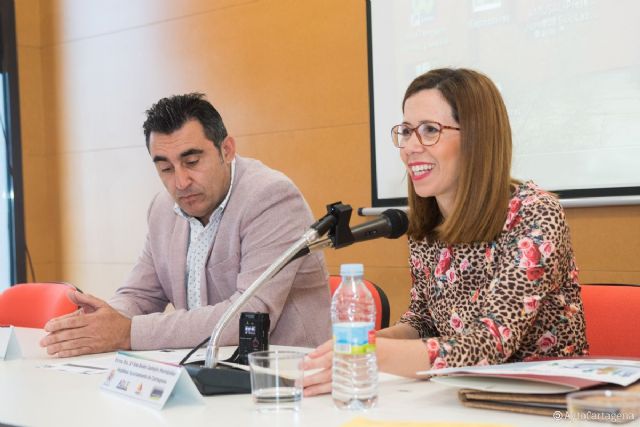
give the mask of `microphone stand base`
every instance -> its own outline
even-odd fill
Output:
[[[251,393],[250,373],[247,371],[222,365],[218,365],[213,368],[205,368],[203,362],[188,363],[184,365],[197,388],[201,394],[206,396],[213,395],[236,394],[246,394]]]

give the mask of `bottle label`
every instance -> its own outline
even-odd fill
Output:
[[[364,322],[354,322],[350,323],[337,323],[333,325],[334,353],[352,355],[361,355],[375,352],[375,330],[374,323]]]

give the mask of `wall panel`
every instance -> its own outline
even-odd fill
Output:
[[[370,205],[370,162],[365,2],[352,0],[217,0],[115,0],[111,3],[98,0],[30,0],[19,3],[18,21],[21,89],[24,93],[22,109],[26,152],[35,156],[26,156],[27,233],[45,273],[70,281],[99,296],[108,297],[124,277],[139,254],[146,230],[146,208],[161,185],[145,152],[141,127],[145,110],[161,96],[192,91],[204,91],[221,112],[241,154],[256,157],[289,175],[305,194],[316,217],[324,213],[326,204],[340,199],[357,207]],[[638,207],[571,209],[567,213],[583,281],[640,282],[639,244],[640,211]],[[368,277],[386,290],[392,303],[392,321],[406,309],[409,291],[406,239],[377,241],[325,253],[331,273],[336,274],[342,262],[364,262]],[[32,7],[42,16],[29,14]],[[43,176],[39,169],[50,167]]]
[[[15,2],[17,49],[18,62],[22,155],[23,163],[22,168],[24,196],[24,218],[26,242],[31,258],[36,280],[61,280],[59,246],[60,237],[58,224],[57,187],[56,183],[58,173],[57,164],[51,155],[55,141],[50,138],[45,125],[44,92],[44,75],[43,77],[40,0],[23,0]],[[27,272],[28,280],[33,280],[33,274],[28,265]]]

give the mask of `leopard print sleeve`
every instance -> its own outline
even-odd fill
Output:
[[[412,283],[409,308],[401,317],[398,323],[406,323],[418,331],[420,337],[424,337],[433,336],[436,332],[432,316],[428,307],[428,298],[424,298],[428,293],[427,278],[431,271],[419,254],[410,249],[410,256],[409,260]]]

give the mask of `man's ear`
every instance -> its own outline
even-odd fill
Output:
[[[220,147],[220,152],[223,162],[229,164],[235,157],[236,151],[236,147],[234,138],[228,135],[223,141]]]

